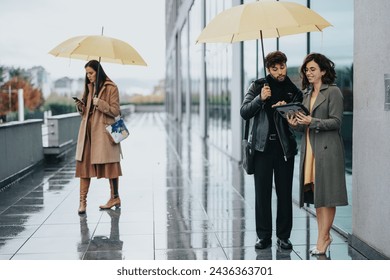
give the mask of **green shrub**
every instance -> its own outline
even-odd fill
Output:
[[[76,112],[76,108],[74,104],[67,104],[55,103],[51,103],[46,105],[45,104],[45,108],[47,105],[47,110],[51,110],[53,116],[55,115],[59,115],[64,114]]]

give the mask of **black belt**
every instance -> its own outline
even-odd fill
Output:
[[[272,141],[277,140],[277,134],[270,134],[268,138],[268,139]]]

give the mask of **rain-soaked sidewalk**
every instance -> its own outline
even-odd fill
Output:
[[[53,260],[104,259],[114,260],[129,259],[138,260],[197,259],[208,260],[243,259],[248,260],[263,259],[304,260],[329,259],[348,260],[365,258],[349,246],[345,237],[336,232],[332,233],[334,240],[331,246],[330,255],[317,257],[310,256],[308,250],[316,243],[317,227],[315,217],[294,205],[293,211],[294,219],[291,240],[294,246],[293,250],[282,250],[277,247],[275,232],[273,236],[273,246],[265,250],[254,250],[256,238],[254,212],[254,190],[252,177],[246,175],[223,152],[201,140],[195,132],[182,129],[166,119],[165,113],[137,113],[130,116],[127,121],[132,135],[122,143],[124,157],[122,167],[124,175],[120,179],[121,209],[102,211],[97,207],[107,201],[109,194],[108,180],[93,178],[88,196],[87,215],[78,216],[79,190],[78,180],[74,176],[75,166],[73,154],[60,163],[44,165],[0,192],[0,259],[5,260]],[[277,205],[273,194],[273,206]]]

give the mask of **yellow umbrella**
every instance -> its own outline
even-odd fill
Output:
[[[65,57],[86,60],[94,59],[105,62],[128,65],[137,65],[146,66],[147,64],[137,51],[127,43],[118,39],[113,38],[101,35],[91,35],[87,36],[81,36],[73,37],[61,43],[50,51],[49,53],[57,57]]]
[[[58,57],[65,57],[86,60],[90,60],[94,59],[100,61],[119,64],[130,65],[137,65],[146,66],[147,64],[136,50],[126,42],[114,38],[103,36],[103,27],[102,30],[102,35],[90,35],[73,37],[61,43],[48,53]],[[99,84],[98,79],[95,84]],[[96,86],[96,91],[98,90],[98,86]],[[97,76],[99,78],[99,72]]]
[[[297,34],[315,31],[321,31],[325,28],[332,25],[318,14],[305,6],[296,3],[277,1],[263,1],[265,0],[239,5],[223,11],[210,21],[198,37],[197,43],[231,43],[249,40],[261,39],[263,59],[264,60],[263,38],[275,38],[287,35]]]

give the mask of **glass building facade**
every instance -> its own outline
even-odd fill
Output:
[[[180,1],[166,0],[166,55],[167,59],[166,70],[166,110],[169,116],[177,121],[180,126],[198,134],[212,145],[238,162],[241,160],[241,155],[233,152],[239,150],[243,131],[243,124],[239,112],[231,109],[240,105],[244,96],[248,87],[253,80],[264,76],[260,41],[255,40],[231,44],[216,43],[212,44],[196,44],[196,39],[209,21],[222,11],[236,5],[253,2],[256,0],[184,0]],[[340,1],[336,0],[292,0],[292,1],[309,7],[329,21],[332,25],[321,32],[293,35],[272,39],[264,39],[264,54],[280,49],[287,55],[288,75],[298,87],[302,86],[299,74],[299,68],[306,54],[313,52],[320,52],[330,58],[336,64],[337,82],[344,96],[344,118],[342,132],[345,143],[346,157],[346,171],[349,193],[352,186],[352,133],[353,101],[353,0]],[[351,224],[341,223],[344,231],[351,232]],[[238,121],[242,123],[238,126],[233,124]],[[238,64],[233,61],[238,56]],[[237,82],[241,91],[237,92]],[[297,199],[297,187],[294,194]],[[342,211],[351,211],[350,207]],[[350,195],[350,203],[352,206],[352,199]]]

